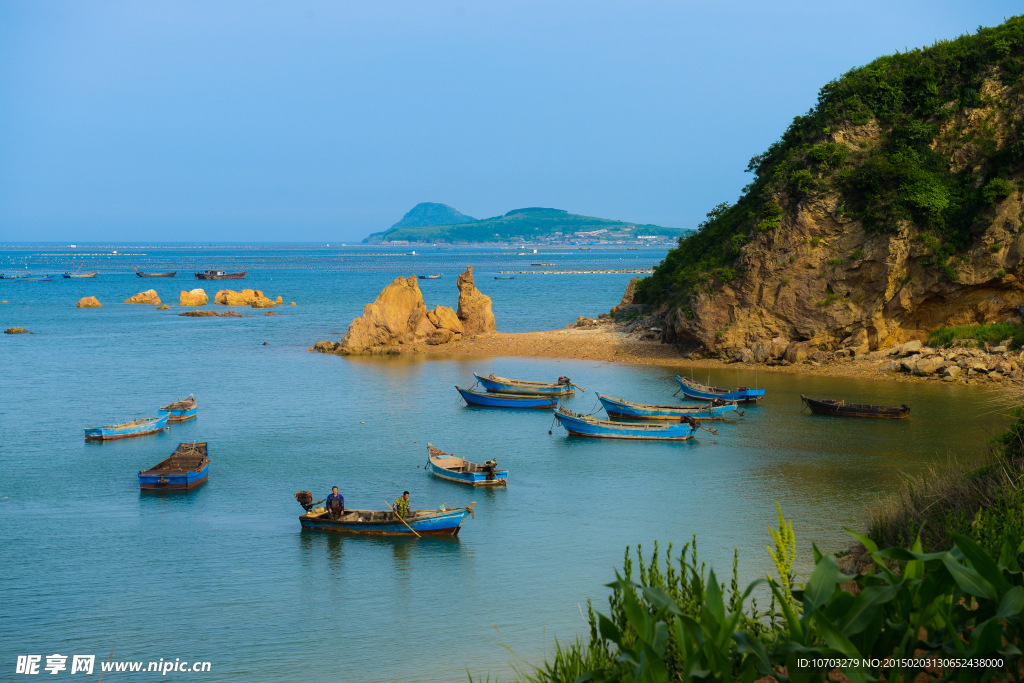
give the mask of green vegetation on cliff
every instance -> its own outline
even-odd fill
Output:
[[[741,248],[759,231],[780,231],[804,200],[827,196],[839,196],[836,213],[861,221],[867,232],[888,233],[912,224],[926,254],[921,265],[937,268],[945,278],[956,280],[958,257],[991,222],[996,205],[1019,190],[1024,163],[1024,137],[1020,117],[1006,114],[1020,105],[1024,95],[1024,18],[1015,16],[996,28],[978,28],[977,33],[880,58],[822,87],[816,104],[806,115],[797,116],[779,140],[751,160],[747,170],[756,174],[735,204],[721,203],[709,212],[696,233],[684,238],[637,288],[638,300],[647,303],[673,302],[686,311],[693,293],[710,290],[743,275],[738,263]]]
[[[497,242],[527,240],[560,240],[574,238],[610,239],[614,240],[635,239],[638,235],[678,237],[686,231],[677,229],[578,215],[557,209],[533,207],[513,210],[501,216],[486,219],[447,224],[421,223],[414,225],[402,225],[404,219],[387,231],[373,234],[367,240],[394,241],[402,240],[424,242]],[[577,233],[596,233],[588,235],[577,235]]]

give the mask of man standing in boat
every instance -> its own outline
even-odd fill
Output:
[[[408,513],[409,509],[409,499],[410,495],[408,491],[405,491],[401,497],[397,498],[393,506],[395,512],[397,516],[404,519]]]
[[[331,493],[326,500],[326,509],[335,517],[337,517],[344,513],[344,498],[339,493],[338,487],[334,486]],[[338,508],[337,513],[332,507],[332,506],[336,500],[338,504]]]

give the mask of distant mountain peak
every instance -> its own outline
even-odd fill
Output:
[[[452,225],[473,222],[477,220],[460,212],[452,207],[441,203],[423,202],[418,204],[405,214],[402,219],[393,225],[390,229],[410,227],[423,227],[441,225]]]

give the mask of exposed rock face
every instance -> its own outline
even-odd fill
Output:
[[[82,308],[103,307],[96,297],[90,296],[88,297],[84,297],[77,302],[77,307]]]
[[[398,278],[384,288],[375,301],[365,306],[363,315],[352,322],[347,332],[340,342],[320,341],[313,346],[312,350],[340,355],[390,353],[401,353],[401,347],[424,342],[430,345],[442,345],[461,338],[472,326],[481,331],[495,329],[490,299],[478,291],[472,283],[472,266],[468,266],[467,273],[459,277],[460,301],[459,312],[440,304],[433,310],[428,310],[422,296],[417,277]]]
[[[22,327],[12,327],[4,330],[4,334],[24,334],[30,332],[26,328]]]
[[[463,334],[478,334],[496,331],[495,319],[492,310],[492,303],[490,298],[479,291],[475,286],[472,272],[474,267],[470,264],[465,272],[457,277],[457,284],[460,292],[457,317],[463,322]]]
[[[635,292],[637,283],[640,279],[635,277],[630,280],[620,303],[620,304],[612,308],[610,312],[612,316],[614,316],[625,307],[635,305]]]
[[[767,233],[755,230],[752,242],[741,251],[740,261],[748,273],[712,293],[698,293],[692,305],[692,318],[679,308],[667,311],[663,341],[703,346],[706,350],[729,353],[778,337],[827,349],[850,348],[859,353],[926,338],[928,332],[941,326],[1003,321],[1018,314],[1024,298],[1024,234],[1018,232],[1023,203],[1018,194],[1003,200],[996,210],[996,218],[957,267],[957,281],[941,278],[941,270],[919,265],[927,250],[915,227],[905,225],[897,234],[866,234],[861,224],[836,213],[836,197],[801,204],[789,230]]]
[[[254,308],[269,308],[277,305],[275,302],[265,296],[261,290],[244,289],[239,292],[231,290],[221,290],[217,292],[214,299],[216,304],[231,306],[250,306]]]
[[[124,303],[161,305],[161,301],[156,291],[152,289],[139,293],[125,300]]]
[[[163,304],[159,306],[158,305],[157,310],[166,310],[170,308],[169,305],[165,304]]]
[[[208,304],[209,298],[204,289],[200,288],[196,288],[188,292],[182,290],[179,297],[179,306],[202,306]]]
[[[243,317],[242,315],[234,311],[228,311],[220,313],[210,310],[193,310],[178,314],[179,316],[186,317]]]

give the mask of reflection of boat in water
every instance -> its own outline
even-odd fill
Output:
[[[468,461],[437,449],[428,443],[428,470],[433,476],[458,483],[473,486],[486,486],[507,485],[508,472],[504,470],[498,470],[496,461],[488,460],[482,465]]]
[[[314,507],[312,493],[302,491],[295,494],[296,499],[307,512],[298,518],[303,529],[316,529],[358,535],[389,536],[457,536],[466,517],[475,515],[473,509],[476,503],[463,507],[450,508],[443,506],[437,510],[410,510],[404,518],[399,518],[393,510],[382,511],[346,509],[337,514],[322,507]]]
[[[555,419],[572,435],[601,438],[609,438],[643,440],[682,441],[692,439],[700,425],[699,421],[684,416],[678,424],[645,424],[614,422],[575,413],[560,405],[554,413]]]
[[[165,414],[158,417],[148,418],[142,418],[119,424],[85,429],[85,440],[112,440],[140,436],[155,433],[163,430],[167,427],[168,416]]]
[[[514,276],[495,276],[494,279],[497,280],[509,280],[514,279],[517,277],[513,275]]]
[[[421,279],[428,280],[439,279],[443,276],[439,272],[439,274],[430,275],[426,276],[422,275],[418,276],[420,280]]]
[[[909,417],[910,407],[905,404],[898,406],[889,406],[849,403],[842,400],[820,399],[813,399],[801,394],[801,399],[814,413],[823,415],[880,418],[887,419],[903,419]]]
[[[557,383],[548,383],[506,378],[497,376],[492,373],[485,377],[474,373],[474,375],[483,386],[487,392],[494,393],[538,395],[564,395],[573,394],[576,387],[568,377],[560,377]]]
[[[499,393],[479,392],[455,386],[467,404],[486,407],[512,408],[523,409],[553,409],[557,404],[557,397],[531,396]]]
[[[742,403],[754,403],[765,395],[766,389],[751,389],[747,387],[740,387],[730,390],[701,384],[693,380],[677,376],[676,379],[682,388],[683,394],[690,398],[705,400],[711,400],[718,398],[728,401],[734,401]]]
[[[207,442],[180,443],[172,455],[150,469],[139,471],[138,477],[141,489],[152,490],[186,490],[198,487],[207,481],[209,462],[207,455]]]
[[[736,403],[717,399],[703,406],[671,406],[642,404],[597,394],[607,414],[612,418],[650,420],[678,420],[684,416],[709,420],[723,420],[726,412],[734,411],[738,412]]]

